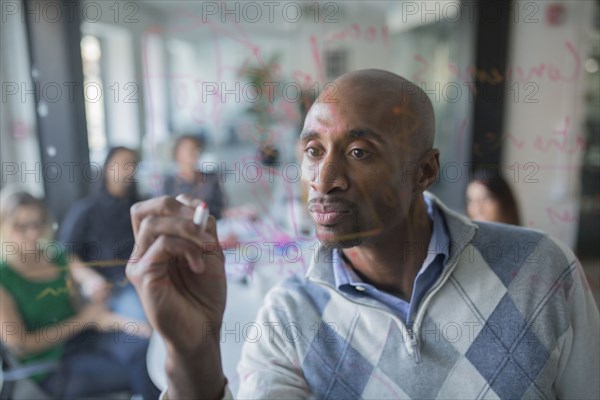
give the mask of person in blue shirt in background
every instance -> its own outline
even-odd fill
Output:
[[[226,198],[220,180],[220,173],[207,173],[203,172],[198,169],[198,161],[202,148],[202,144],[200,140],[197,136],[189,135],[182,135],[177,138],[174,145],[173,152],[173,156],[177,164],[177,169],[176,174],[166,177],[163,186],[162,195],[168,195],[175,196],[179,194],[187,194],[195,198],[202,199],[207,205],[211,213],[217,219],[221,219],[226,206]]]

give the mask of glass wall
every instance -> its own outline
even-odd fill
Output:
[[[458,1],[437,2],[426,10],[414,9],[414,1],[409,4],[394,1],[284,2],[268,7],[262,3],[226,2],[156,2],[140,3],[128,10],[131,22],[120,20],[117,26],[131,33],[134,42],[139,44],[140,64],[135,67],[142,75],[136,77],[140,95],[138,110],[146,115],[139,132],[143,157],[140,173],[146,194],[156,194],[162,176],[174,170],[170,149],[174,137],[183,134],[200,135],[205,145],[201,166],[217,162],[219,169],[231,169],[230,179],[224,182],[233,206],[246,203],[249,193],[256,190],[253,180],[243,176],[244,163],[269,160],[281,164],[275,173],[282,174],[281,165],[296,161],[295,142],[300,131],[304,114],[317,94],[331,81],[344,72],[362,68],[379,68],[392,71],[416,82],[428,93],[434,103],[438,133],[436,143],[442,152],[443,172],[452,179],[442,179],[431,189],[449,199],[449,204],[458,209],[462,207],[464,185],[456,178],[456,166],[468,161],[473,88],[469,86],[467,70],[473,65],[474,8],[472,4],[461,5]],[[102,30],[110,31],[115,14],[111,10],[100,24],[87,23],[101,37],[104,50],[118,45],[120,39],[102,35]],[[253,199],[261,203],[268,200],[261,189]]]

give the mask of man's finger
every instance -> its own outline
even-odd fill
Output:
[[[162,279],[167,279],[168,269],[171,266],[180,266],[183,264],[174,262],[184,256],[188,262],[186,267],[197,273],[204,272],[204,263],[202,254],[197,246],[193,243],[187,240],[171,236],[161,235],[153,242],[143,256],[137,261],[130,261],[126,268],[126,273],[129,280],[140,290],[142,286],[150,282],[156,282]]]
[[[180,202],[186,205],[195,209],[198,206],[204,202],[201,199],[195,198],[187,194],[183,194],[176,195],[175,199]]]
[[[152,243],[161,235],[165,235],[177,237],[188,240],[200,247],[207,241],[213,241],[211,236],[202,233],[199,227],[193,223],[191,219],[186,219],[174,217],[165,217],[148,215],[141,221],[136,240],[136,247],[131,257],[138,258],[142,257]]]
[[[132,206],[130,211],[134,235],[136,240],[142,220],[148,216],[170,216],[191,219],[193,217],[194,211],[191,207],[189,207],[169,196],[163,196],[136,203]]]

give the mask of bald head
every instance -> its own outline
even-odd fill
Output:
[[[351,72],[340,76],[329,89],[321,94],[318,101],[323,102],[336,102],[350,105],[354,108],[370,114],[377,119],[387,134],[394,134],[398,136],[399,145],[405,149],[409,148],[418,155],[432,148],[435,134],[435,124],[433,108],[431,102],[425,92],[416,85],[404,78],[388,71],[373,69],[365,69]]]
[[[392,73],[379,70],[361,70],[341,76],[321,94],[308,112],[300,138],[303,146],[302,178],[308,186],[309,202],[315,220],[319,239],[335,246],[347,247],[358,246],[368,243],[374,244],[386,234],[392,244],[407,231],[412,232],[415,224],[430,229],[423,193],[435,180],[439,172],[439,150],[432,148],[434,136],[434,117],[431,103],[423,91],[412,83]]]

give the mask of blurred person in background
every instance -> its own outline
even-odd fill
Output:
[[[46,361],[58,361],[58,366],[50,372],[35,375],[31,378],[54,398],[73,398],[125,390],[142,395],[147,399],[156,398],[159,393],[147,375],[146,360],[149,330],[146,326],[128,324],[126,320],[109,310],[100,303],[94,302],[78,306],[77,291],[72,283],[86,284],[76,279],[86,274],[72,274],[68,257],[58,244],[51,242],[51,221],[43,202],[28,193],[4,189],[0,195],[0,227],[2,234],[2,259],[0,263],[0,320],[3,342],[24,365]]]
[[[84,198],[74,204],[65,217],[60,229],[60,240],[73,254],[76,260],[98,268],[88,268],[82,269],[88,276],[82,289],[85,295],[98,302],[106,303],[111,310],[121,315],[137,321],[145,321],[144,312],[136,292],[125,276],[125,266],[134,248],[134,237],[130,217],[130,207],[139,200],[135,177],[137,169],[137,157],[134,151],[125,147],[114,147],[108,153],[103,168],[102,184],[98,193]]]
[[[512,192],[507,183],[497,171],[478,169],[474,173],[466,189],[467,206],[466,208],[467,216],[473,220],[487,222],[496,222],[515,225],[521,225],[520,220],[518,207]]]
[[[202,149],[202,144],[199,138],[193,135],[183,135],[178,137],[174,145],[173,156],[177,164],[177,170],[175,174],[166,178],[163,187],[162,194],[175,196],[179,194],[187,194],[195,198],[201,199],[207,204],[211,214],[217,219],[222,218],[226,203],[225,195],[219,180],[219,173],[204,173],[198,169],[198,162]]]

